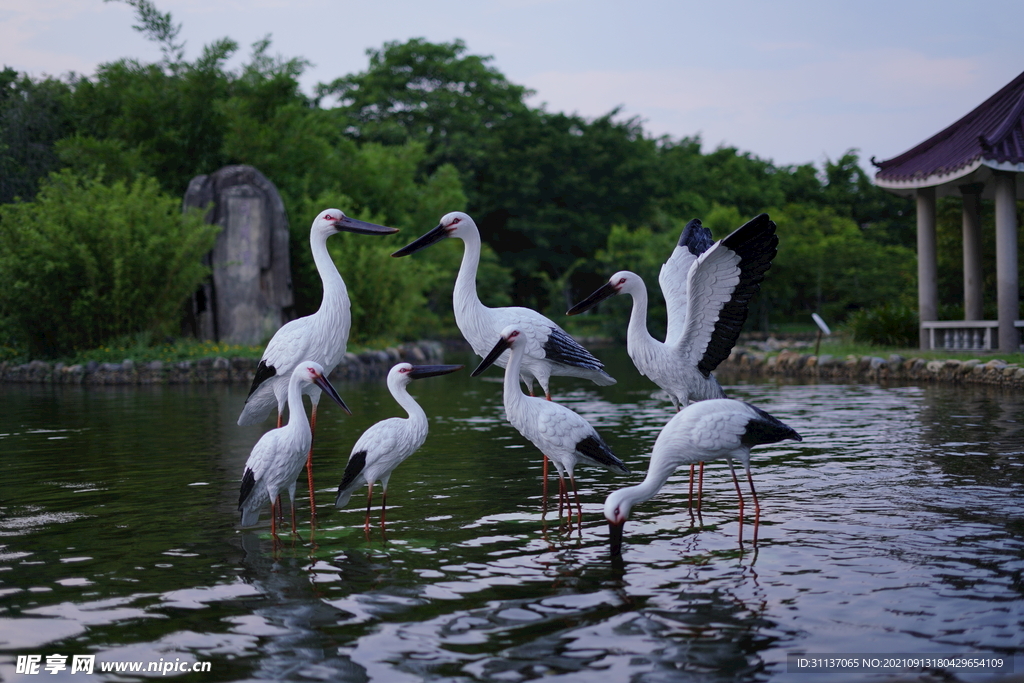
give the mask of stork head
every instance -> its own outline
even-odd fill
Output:
[[[464,365],[415,365],[405,362],[396,365],[389,371],[388,380],[389,387],[393,382],[407,385],[413,380],[447,374],[463,369]]]
[[[609,495],[605,502],[604,513],[609,525],[609,534],[610,552],[613,557],[621,555],[621,548],[624,526],[629,516],[633,502],[628,493],[629,489],[620,489]]]
[[[413,242],[392,254],[394,258],[408,255],[427,247],[448,237],[456,237],[463,238],[472,233],[478,233],[477,226],[471,217],[465,213],[457,211],[449,213],[442,217],[438,225]]]
[[[360,234],[377,235],[394,234],[398,229],[382,226],[348,217],[338,209],[326,209],[319,214],[313,222],[311,229],[311,236],[318,235],[325,237],[344,231]]]
[[[643,282],[639,275],[629,271],[620,271],[611,276],[607,283],[599,288],[586,298],[575,305],[567,311],[567,315],[575,315],[586,311],[605,299],[620,293],[631,293],[636,286],[642,286]]]
[[[522,342],[523,336],[521,330],[514,325],[509,325],[502,331],[501,336],[493,348],[470,375],[474,377],[479,375],[491,365],[507,350],[516,346]]]
[[[314,361],[306,361],[299,364],[292,373],[292,377],[293,381],[301,381],[316,385],[335,401],[347,414],[351,415],[351,411],[334,388],[327,379],[322,366]]]

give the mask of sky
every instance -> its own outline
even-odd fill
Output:
[[[229,66],[244,63],[254,42],[270,35],[272,53],[311,61],[301,81],[307,94],[318,84],[367,69],[367,49],[379,49],[387,42],[421,38],[434,42],[464,41],[470,54],[493,57],[490,64],[512,82],[534,90],[530,105],[593,118],[620,107],[622,118],[639,117],[649,135],[677,138],[700,136],[705,153],[725,144],[783,166],[834,160],[856,148],[866,169],[872,156],[881,160],[896,156],[956,121],[1024,70],[1024,2],[861,0],[857,2],[633,0],[629,3],[594,0],[423,0],[411,2],[329,0],[154,0],[157,8],[181,24],[187,59],[195,59],[204,45],[228,36],[242,47]],[[0,0],[0,64],[34,76],[93,75],[98,65],[129,56],[144,62],[160,61],[160,48],[133,29],[135,11],[124,2],[96,0]]]

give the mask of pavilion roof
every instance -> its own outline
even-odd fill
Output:
[[[871,160],[878,170],[875,177],[877,185],[890,189],[907,189],[934,186],[962,179],[982,167],[1019,172],[1024,170],[1024,72],[973,110],[947,128],[902,154],[884,161]]]

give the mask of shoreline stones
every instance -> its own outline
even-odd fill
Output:
[[[885,358],[874,356],[849,356],[841,358],[825,354],[818,356],[785,350],[773,355],[738,347],[717,369],[717,373],[738,373],[766,376],[808,377],[863,382],[875,382],[887,380],[993,384],[1024,388],[1024,368],[997,358],[986,361],[974,359],[964,361],[952,359],[940,360],[928,360],[920,358],[907,358],[893,353]]]
[[[0,363],[0,382],[112,385],[251,383],[260,359],[239,357],[231,358],[217,357],[188,361],[166,362],[158,360],[145,363],[137,363],[129,359],[119,363],[100,363],[92,361],[84,365],[32,361],[26,364]],[[443,362],[444,344],[434,341],[419,341],[375,351],[366,351],[359,354],[348,353],[330,375],[332,380],[348,380],[384,376],[394,364],[404,361],[419,364]]]

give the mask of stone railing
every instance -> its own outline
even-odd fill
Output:
[[[99,363],[94,361],[87,364],[75,365],[37,361],[19,365],[0,363],[0,381],[69,384],[169,384],[230,382],[251,383],[258,364],[258,358],[203,358],[195,361],[134,363],[131,359],[119,363]],[[331,374],[333,380],[355,379],[382,376],[396,363],[403,361],[414,363],[438,363],[443,361],[444,347],[440,342],[420,341],[378,351],[368,351],[358,354],[348,353]]]
[[[920,329],[928,334],[929,344],[929,349],[946,350],[994,350],[998,348],[998,321],[973,320],[969,321],[921,321]],[[1024,321],[1015,321],[1014,325],[1019,332],[1024,326]]]

